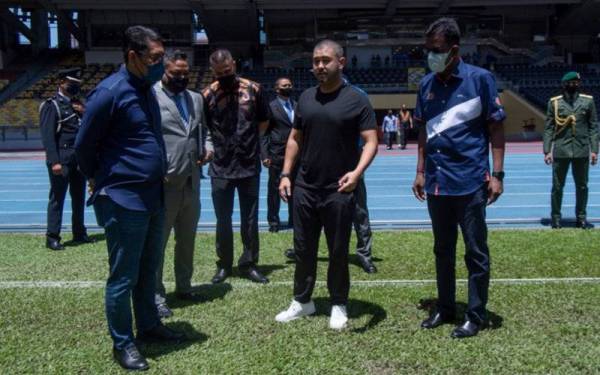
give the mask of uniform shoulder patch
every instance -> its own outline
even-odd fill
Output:
[[[584,98],[593,99],[593,96],[591,95],[584,94],[580,94],[579,96]]]
[[[559,99],[563,97],[563,95],[557,95],[559,96],[552,97],[551,96],[550,101],[554,101]]]

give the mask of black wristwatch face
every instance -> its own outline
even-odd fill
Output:
[[[506,174],[502,171],[498,172],[494,172],[492,173],[492,177],[494,177],[501,181],[503,181],[504,175]]]

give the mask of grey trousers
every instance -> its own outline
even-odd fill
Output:
[[[160,304],[165,302],[165,288],[163,282],[163,273],[164,259],[166,247],[171,231],[174,230],[175,240],[174,256],[175,286],[176,293],[189,293],[192,287],[191,282],[193,271],[193,259],[194,255],[196,231],[200,213],[199,187],[194,190],[190,178],[181,189],[172,189],[166,186],[164,194],[165,204],[164,239],[159,266],[157,272],[157,284],[155,300],[156,304]]]
[[[353,218],[353,224],[357,238],[357,243],[356,252],[358,256],[364,260],[370,261],[372,257],[372,234],[367,203],[367,193],[364,178],[361,177],[355,189],[354,194],[356,205]]]

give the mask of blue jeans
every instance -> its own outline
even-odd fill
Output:
[[[126,209],[112,201],[108,196],[100,196],[93,202],[98,224],[104,228],[106,237],[109,259],[109,275],[106,286],[105,295],[105,305],[108,327],[116,349],[120,350],[134,342],[132,324],[131,301],[133,301],[133,310],[135,314],[137,330],[141,332],[151,329],[160,323],[157,310],[154,301],[156,286],[156,275],[159,263],[162,243],[163,232],[164,212],[163,208],[154,212],[135,211]]]
[[[434,238],[434,248],[437,278],[438,300],[437,308],[441,313],[451,316],[455,314],[455,268],[456,246],[458,234],[458,226],[460,226],[466,249],[464,260],[468,271],[468,304],[465,318],[479,324],[487,319],[486,308],[490,276],[490,257],[487,242],[487,226],[485,221],[487,197],[487,184],[475,192],[464,196],[442,196],[428,195],[428,207],[432,223]]]

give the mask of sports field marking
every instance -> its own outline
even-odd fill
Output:
[[[106,281],[0,281],[0,289],[72,289],[101,288],[105,286]],[[563,278],[510,278],[494,279],[490,280],[490,284],[514,285],[537,284],[576,283],[600,283],[600,277],[567,277]],[[351,282],[352,286],[368,287],[377,286],[409,286],[435,284],[437,280],[431,279],[389,279],[385,280],[355,280]],[[231,286],[244,288],[249,287],[288,286],[293,286],[293,281],[286,281],[272,282],[266,285],[259,284],[241,281],[234,281],[229,283]],[[456,283],[466,284],[468,279],[458,279]],[[326,286],[326,282],[322,281],[317,281],[317,286]],[[170,287],[174,286],[174,282],[166,282],[165,284]]]

